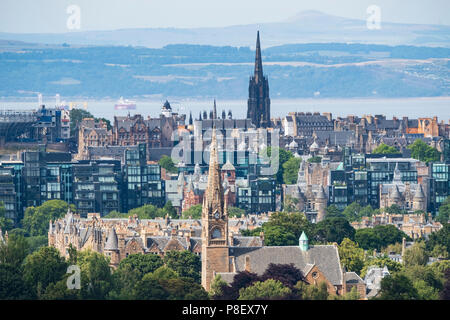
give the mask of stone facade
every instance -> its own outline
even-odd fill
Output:
[[[108,130],[107,125],[104,121],[100,120],[97,122],[92,118],[86,118],[81,121],[79,126],[78,137],[78,152],[75,156],[76,160],[89,160],[89,147],[103,147],[111,145],[113,143],[112,134],[111,130]]]
[[[146,144],[148,149],[166,147],[173,147],[174,143],[172,137],[173,133],[177,130],[179,125],[184,125],[186,115],[180,115],[172,112],[172,108],[167,100],[162,108],[161,113],[159,118],[150,118],[144,119],[143,115],[137,114],[132,116],[128,115],[124,117],[118,116],[114,116],[113,131],[113,144],[119,146],[130,146],[142,143]]]
[[[360,222],[355,221],[350,224],[356,229],[365,228],[371,228],[380,225],[388,225],[390,224],[396,226],[400,230],[404,232],[413,239],[417,239],[422,237],[427,238],[431,233],[439,231],[442,227],[441,223],[432,220],[431,214],[430,213],[426,219],[424,214],[395,214],[384,213],[370,217],[363,217]]]
[[[172,220],[168,217],[149,220],[141,220],[136,217],[130,217],[126,219],[101,219],[98,214],[89,214],[87,219],[69,211],[64,218],[54,221],[50,221],[48,237],[48,245],[57,248],[63,257],[68,257],[68,249],[70,244],[78,250],[90,250],[101,253],[110,258],[111,266],[116,267],[120,261],[129,255],[138,253],[145,254],[156,254],[162,256],[167,252],[171,250],[183,251],[188,250],[201,256],[202,241],[201,234],[201,221],[192,219],[187,220],[179,219]],[[230,225],[230,235],[228,241],[235,246],[263,246],[263,237],[246,237],[240,236],[240,231],[244,228],[257,228],[263,223],[250,219],[234,219]]]

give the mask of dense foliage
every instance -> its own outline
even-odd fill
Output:
[[[158,163],[160,166],[170,173],[176,173],[178,172],[178,168],[176,167],[174,162],[173,162],[172,158],[166,155],[163,155],[160,159]]]
[[[371,152],[374,154],[400,154],[399,150],[396,148],[392,146],[389,146],[383,143],[382,143]]]
[[[409,145],[408,148],[411,149],[411,156],[414,158],[424,162],[428,162],[439,161],[440,159],[440,153],[437,149],[430,146],[423,141],[424,140],[416,139],[413,144]]]

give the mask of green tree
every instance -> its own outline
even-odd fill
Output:
[[[268,225],[264,227],[264,241],[266,246],[290,246],[298,244],[298,239],[293,232],[281,226]]]
[[[294,157],[292,152],[283,149],[278,147],[273,147],[273,148],[269,146],[261,151],[260,156],[263,159],[271,162],[272,167],[279,168],[275,176],[278,184],[283,184],[283,176],[284,170],[283,165],[290,159]],[[276,154],[278,153],[278,159]],[[271,154],[274,150],[273,155]]]
[[[173,206],[171,200],[167,201],[163,208],[163,209],[167,215],[168,214],[171,218],[178,218],[178,215],[176,210]]]
[[[381,282],[381,288],[379,298],[379,300],[417,300],[419,297],[417,290],[414,286],[410,279],[404,275],[400,274],[395,274],[393,275],[384,277]]]
[[[425,162],[435,162],[440,160],[440,152],[436,149],[430,146],[423,141],[419,139],[416,139],[413,144],[409,145],[408,148],[411,149],[411,156],[415,159]]]
[[[165,217],[167,213],[166,213],[164,209],[162,209],[150,204],[146,204],[146,205],[130,210],[126,216],[136,216],[140,219],[154,219],[157,217]]]
[[[12,219],[6,217],[6,211],[3,202],[0,202],[0,230],[3,232],[7,231],[13,228],[14,223]]]
[[[168,300],[208,300],[209,296],[202,286],[192,278],[180,277],[181,278],[169,279],[162,279],[158,281],[164,289],[168,294]]]
[[[142,280],[137,283],[133,291],[134,299],[155,300],[204,300],[208,299],[208,294],[199,283],[195,282],[193,278],[179,277],[177,273],[167,266],[164,266],[159,268],[152,273],[149,273],[144,276]]]
[[[346,217],[349,222],[358,221],[362,217],[361,215],[361,211],[362,209],[358,202],[353,202],[344,209],[342,213]]]
[[[32,253],[36,251],[40,248],[48,245],[48,236],[46,235],[40,235],[42,236],[38,236],[26,237],[27,241],[29,245],[29,249],[28,253]]]
[[[132,294],[135,287],[139,281],[141,281],[146,274],[151,273],[163,266],[163,262],[160,256],[148,254],[130,254],[126,259],[121,260],[118,267],[113,274],[113,288],[109,295],[113,299],[132,299],[134,298]]]
[[[373,258],[375,257],[368,257],[364,262],[364,266],[362,269],[360,274],[361,278],[365,277],[370,267],[374,266],[383,268],[382,267],[386,266],[391,274],[398,272],[402,270],[403,270],[403,266],[401,263],[391,260],[388,256],[384,255],[385,256]]]
[[[392,146],[389,146],[383,143],[378,146],[378,147],[374,149],[372,153],[375,154],[400,154],[399,150],[396,148]]]
[[[446,225],[449,221],[450,217],[450,196],[445,199],[445,200],[441,205],[439,208],[438,214],[436,218],[436,221],[438,221],[442,223],[443,224],[445,223]]]
[[[421,265],[425,266],[428,262],[429,257],[427,251],[426,252],[426,247],[424,242],[415,242],[412,247],[406,249],[403,257],[403,261],[405,265],[405,266],[409,267],[410,266]]]
[[[121,213],[115,210],[111,211],[106,215],[102,217],[106,219],[121,218],[126,218],[128,217],[128,213]]]
[[[95,119],[93,115],[88,111],[82,109],[74,108],[70,111],[69,115],[70,117],[70,134],[72,137],[76,135],[76,131],[78,130],[78,126],[81,121],[85,118],[93,118]]]
[[[156,255],[148,254],[132,254],[120,261],[119,265],[116,271],[117,273],[128,266],[133,270],[133,272],[137,274],[139,278],[142,278],[145,274],[154,272],[154,271],[163,266],[163,261],[160,256]]]
[[[298,207],[299,199],[291,196],[290,195],[286,195],[284,199],[284,203],[283,210],[285,212],[291,213],[294,212],[298,212]]]
[[[434,249],[437,245],[441,245],[441,246],[446,248],[448,254],[449,252],[450,254],[450,224],[448,223],[443,223],[443,227],[438,231],[430,234],[426,243],[427,251],[430,251]]]
[[[245,215],[245,210],[237,207],[231,206],[229,207],[228,208],[228,216],[231,217],[236,217],[240,218],[243,215]]]
[[[312,284],[307,284],[301,281],[295,286],[295,287],[298,293],[302,300],[327,300],[329,297],[328,289],[326,283],[322,281],[316,285]]]
[[[188,218],[195,219],[199,219],[201,218],[202,210],[202,205],[200,204],[196,205],[191,206],[188,210],[183,211],[182,216],[183,219],[190,219]]]
[[[200,257],[189,251],[185,250],[186,251],[170,251],[166,253],[163,260],[166,266],[170,268],[178,273],[180,277],[186,277],[194,279],[194,281],[200,283],[201,275],[200,276],[201,268],[201,262]]]
[[[77,254],[77,265],[79,265],[81,272],[81,294],[84,299],[92,299],[101,300],[106,298],[111,288],[112,279],[111,272],[109,265],[109,260],[103,255],[99,253],[88,250],[83,250]]]
[[[401,243],[403,238],[409,239],[409,237],[403,232],[392,225],[379,225],[373,228],[365,228],[356,230],[355,236],[355,240],[362,249],[367,250],[374,250],[381,251],[381,249],[387,246],[392,244]]]
[[[24,217],[22,220],[22,224],[25,230],[32,236],[47,235],[49,226],[49,221],[58,219],[62,217],[67,213],[69,206],[65,201],[59,200],[50,200],[45,202],[41,206],[35,207],[29,207],[25,210]],[[70,207],[72,211],[75,211],[75,206],[72,204]]]
[[[163,155],[158,162],[160,166],[166,170],[171,173],[176,173],[178,172],[178,168],[176,167],[174,162],[173,162],[172,158],[166,155]]]
[[[307,162],[308,161],[310,163],[321,163],[322,159],[320,156],[315,156],[308,158]]]
[[[63,279],[55,283],[50,283],[45,290],[45,291],[40,297],[40,299],[45,300],[75,300],[82,299],[80,292],[80,290],[74,289],[69,289],[67,286],[67,279],[69,275],[65,275]]]
[[[300,167],[301,161],[303,161],[299,158],[292,157],[282,165],[283,167],[283,182],[286,184],[293,184],[297,183],[298,172]]]
[[[323,243],[333,242],[340,243],[345,239],[343,238],[348,238],[353,241],[355,238],[355,230],[349,223],[345,218],[341,218],[335,217],[330,218],[326,217],[325,219],[319,222],[315,225],[314,238],[313,238],[316,242]]]
[[[9,265],[14,268],[18,269],[22,264],[28,253],[29,245],[26,239],[22,235],[18,235],[13,233],[13,234],[9,235],[8,240],[4,243],[0,241],[0,264]]]
[[[384,208],[384,211],[390,214],[404,214],[406,213],[404,209],[403,211],[397,204],[392,204],[391,206]]]
[[[151,273],[149,273],[143,277],[143,279],[138,282],[134,287],[132,295],[133,299],[142,300],[166,300],[169,295],[167,291],[161,286],[158,280],[155,280]]]
[[[212,299],[216,299],[220,297],[224,294],[224,287],[225,289],[228,285],[222,278],[220,274],[217,274],[211,283],[211,285],[209,293],[209,297]]]
[[[131,254],[120,262],[119,265],[113,274],[113,288],[109,295],[113,299],[120,299],[124,300],[129,299],[133,299],[132,292],[139,281],[148,273],[152,273],[164,264],[160,256],[151,254]]]
[[[443,259],[447,259],[449,258],[449,254],[445,246],[441,245],[442,244],[436,244],[431,252],[431,256],[434,257]]]
[[[355,272],[359,274],[364,265],[364,250],[360,248],[356,243],[347,238],[346,237],[338,247],[340,260],[342,265],[345,266],[346,270]]]
[[[368,205],[364,207],[363,207],[359,213],[360,215],[360,217],[371,217],[374,213],[374,212],[373,208],[369,205]]]
[[[270,216],[269,221],[263,224],[263,230],[265,235],[268,228],[275,227],[279,227],[290,233],[294,235],[297,241],[303,231],[309,236],[313,233],[314,227],[307,219],[304,213],[296,212],[289,213],[285,212],[275,212]]]
[[[33,298],[29,288],[23,280],[21,270],[18,268],[6,263],[0,263],[0,300],[19,300]]]
[[[245,288],[240,289],[239,294],[238,300],[277,300],[282,299],[291,293],[291,289],[284,286],[279,280],[269,279],[262,282],[258,281],[254,283],[250,286]]]
[[[25,283],[30,287],[34,295],[40,297],[45,291],[48,285],[60,281],[67,270],[67,264],[64,258],[60,256],[59,251],[52,247],[42,247],[37,251],[26,257],[23,268],[23,275]]]
[[[329,295],[328,300],[358,300],[360,299],[360,295],[357,290],[356,287],[352,287],[352,289],[348,292],[347,292],[342,295]]]
[[[342,213],[337,207],[336,205],[331,205],[326,208],[326,218],[343,218],[345,217]]]
[[[403,274],[409,278],[412,282],[418,293],[419,299],[424,300],[439,300],[439,293],[443,287],[443,278],[437,270],[429,266],[415,265],[412,266],[408,266],[403,270]]]

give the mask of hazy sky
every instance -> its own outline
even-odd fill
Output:
[[[301,11],[308,10],[317,10],[334,15],[365,20],[367,16],[366,10],[369,5],[375,4],[381,8],[381,20],[391,22],[450,25],[450,0],[316,0],[312,1],[296,0],[0,0],[0,32],[22,32],[30,33],[39,32],[64,32],[71,31],[65,26],[69,15],[66,11],[69,5],[78,5],[81,10],[81,31],[90,30],[110,30],[124,28],[175,27],[216,27],[243,24],[283,21]]]

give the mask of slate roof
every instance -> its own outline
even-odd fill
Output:
[[[283,264],[293,264],[304,273],[310,264],[316,265],[333,285],[342,285],[343,281],[342,276],[342,272],[337,247],[333,245],[318,245],[316,246],[310,246],[307,251],[302,251],[299,246],[278,246],[256,247],[243,247],[241,248],[231,247],[229,252],[230,256],[235,256],[236,270],[237,272],[245,270],[245,259],[248,255],[250,259],[250,265],[251,271],[260,275],[264,273],[270,263]]]
[[[114,228],[112,228],[109,233],[106,241],[104,249],[107,250],[118,250],[118,238]]]
[[[346,272],[344,275],[344,279],[346,284],[358,284],[358,283],[362,284],[366,283],[354,272]]]
[[[322,144],[324,144],[327,139],[328,139],[330,145],[344,145],[350,142],[351,139],[354,139],[355,136],[354,131],[315,131],[316,136],[318,141]]]

